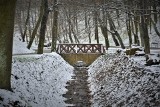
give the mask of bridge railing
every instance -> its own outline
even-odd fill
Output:
[[[58,44],[57,51],[57,53],[61,54],[74,53],[76,54],[81,53],[95,53],[104,54],[105,52],[105,50],[102,44]]]

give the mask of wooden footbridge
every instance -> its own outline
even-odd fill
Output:
[[[105,52],[104,48],[102,44],[58,44],[57,51],[57,53],[61,55],[69,64],[74,65],[77,61],[81,61],[85,62],[88,67],[93,61],[94,61],[101,55],[105,53]]]

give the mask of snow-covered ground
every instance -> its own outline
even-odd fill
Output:
[[[48,53],[40,55],[14,55],[17,54],[21,54],[34,53],[33,49],[29,50],[25,47],[28,45],[24,42],[20,41],[20,37],[16,34],[14,38],[13,52],[12,67],[11,84],[12,90],[13,92],[8,91],[0,89],[0,107],[17,107],[21,106],[34,107],[65,107],[65,101],[64,103],[65,98],[62,97],[62,94],[65,94],[67,90],[66,90],[65,86],[67,81],[71,79],[71,76],[73,71],[73,67],[66,62],[61,56],[55,53]]]
[[[72,67],[65,62],[58,54],[54,53],[49,53],[51,54],[35,55],[27,55],[15,56],[13,57],[12,70],[12,77],[11,77],[13,93],[2,90],[0,92],[0,96],[2,97],[3,101],[0,98],[0,107],[4,104],[10,104],[6,102],[15,101],[15,98],[20,99],[24,102],[25,105],[35,107],[63,107],[65,106],[64,99],[62,96],[67,90],[65,88],[66,83],[70,78],[71,80],[71,76],[73,69],[73,67]],[[12,94],[10,96],[9,92],[10,93]]]
[[[111,54],[107,54],[107,55],[102,56],[95,61],[89,68],[89,74],[90,78],[89,79],[93,97],[92,101],[93,103],[93,107],[145,107],[160,107],[160,65],[145,66],[145,57],[143,56],[137,56],[129,57],[122,55]]]
[[[33,46],[32,46],[32,48],[29,50],[29,49],[27,49],[27,43],[26,42],[22,42],[22,40],[19,34],[18,34],[18,31],[15,31],[14,35],[15,35],[13,39],[13,54],[27,54],[27,53],[35,53],[35,51],[33,50]],[[34,45],[34,44],[33,45]]]
[[[12,93],[2,90],[0,92],[0,96],[5,99],[2,102],[0,98],[0,107],[4,104],[9,104],[9,101],[14,101],[15,98],[18,99],[18,98],[22,100],[26,106],[39,107],[63,107],[65,106],[64,99],[62,96],[67,90],[65,88],[66,83],[70,78],[71,80],[71,76],[73,69],[73,67],[69,65],[57,54],[55,53],[49,53],[51,54],[35,55],[27,55],[15,56],[13,57],[12,66],[12,72],[11,81],[12,85],[13,93],[10,95],[9,93]],[[10,96],[15,95],[14,96]]]

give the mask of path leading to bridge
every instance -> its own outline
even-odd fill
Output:
[[[72,77],[72,80],[69,80],[67,83],[66,88],[68,91],[62,96],[66,98],[65,102],[68,107],[90,107],[91,105],[91,97],[89,88],[88,84],[89,84],[87,80],[88,80],[88,75],[87,68],[85,67],[77,67],[76,69],[75,67],[74,74]]]

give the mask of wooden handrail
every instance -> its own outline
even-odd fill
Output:
[[[75,54],[82,53],[98,53],[102,54],[106,52],[105,51],[104,48],[102,44],[68,44],[62,43],[64,44],[58,44],[57,51],[57,53],[61,54],[68,53],[77,53]]]

